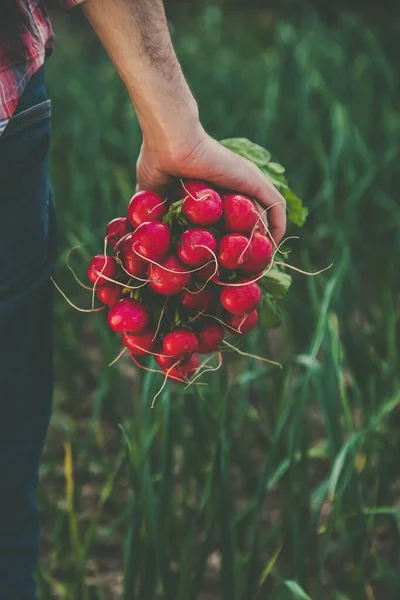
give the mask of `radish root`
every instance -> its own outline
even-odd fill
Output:
[[[92,309],[94,308],[95,302],[95,296],[96,286],[98,282],[106,267],[107,262],[106,264],[107,255],[106,254],[108,241],[106,236],[104,239],[104,253],[103,251],[104,259],[104,264],[102,269],[95,282],[94,283],[92,290]]]
[[[166,198],[163,202],[159,203],[152,208],[148,213],[149,214],[151,214],[154,210],[163,205],[167,203],[168,199],[168,197],[166,197]]]
[[[195,198],[186,187],[182,179],[180,179],[181,184],[184,189],[189,197],[196,202],[199,202],[205,200],[209,194],[200,192],[198,198]]]
[[[242,333],[225,322],[214,315],[213,315],[199,311],[198,315],[194,318],[191,320],[193,321],[199,317],[199,316],[203,316],[211,318],[217,321],[225,327],[230,329],[236,333],[240,334]]]
[[[145,286],[148,282],[149,281],[148,279],[146,280],[137,276],[135,276],[130,273],[126,270],[118,256],[119,263],[123,271],[132,279],[136,279],[139,281],[143,282],[140,286],[136,286],[135,290]]]
[[[238,331],[242,334],[243,333],[241,329],[242,326],[245,322],[248,316],[248,314],[244,316],[241,322],[238,327]]]
[[[246,246],[243,250],[238,260],[239,264],[243,262],[243,258],[245,253],[249,248],[255,233],[260,221],[264,227],[266,233],[275,247],[275,250],[281,252],[279,248],[280,248],[281,244],[278,246],[272,236],[268,227],[268,224],[264,217],[269,210],[278,205],[282,203],[277,202],[262,210],[258,203],[255,203],[257,211],[259,215],[258,219],[251,232],[249,240]],[[291,236],[290,238],[286,238],[286,242],[289,239],[300,239],[296,236]]]
[[[144,370],[149,372],[158,373],[165,375],[166,374],[162,371],[157,369],[153,369],[148,367],[146,367],[140,363],[139,362],[134,355],[131,354],[131,358],[135,365]],[[187,383],[187,381],[188,380],[175,378],[176,380],[181,382],[182,383]]]
[[[210,367],[204,368],[215,356],[215,354],[210,357],[203,362],[199,367],[198,372],[192,380],[185,386],[184,390],[188,389],[192,385],[196,382],[195,381],[201,377],[208,372],[213,372],[217,371],[221,368],[223,363],[222,356],[221,352],[218,352],[217,355],[219,359],[218,365],[215,367]]]
[[[227,340],[223,340],[223,343],[236,352],[242,356],[243,356],[256,359],[278,367],[282,369],[283,369],[283,366],[278,362],[255,355],[245,352],[241,351],[240,349],[226,341]]]
[[[133,247],[133,251],[143,260],[162,269],[167,272],[175,274],[191,274],[202,269],[205,265],[206,267],[214,261],[210,261],[204,265],[201,266],[193,269],[192,270],[184,271],[181,270],[177,271],[172,270],[165,267],[161,264],[157,262],[145,257],[141,254]]]
[[[333,265],[333,263],[332,262],[329,266],[322,269],[316,272],[307,272],[291,265],[285,263],[274,261],[274,263],[273,264],[287,268],[288,268],[304,275],[311,276],[319,275],[320,274],[330,269]]]
[[[102,274],[102,278],[116,285],[118,285],[126,289],[131,290],[135,290],[140,288],[144,286],[145,284],[144,285],[134,286],[130,286],[130,285],[108,277],[109,276],[103,275]],[[128,273],[127,273],[131,278],[136,279],[136,277],[134,277]],[[143,281],[145,280],[140,280]]]
[[[128,349],[127,347],[124,347],[121,351],[117,356],[111,363],[109,363],[108,367],[110,367],[114,365],[122,356]]]
[[[70,264],[70,256],[75,249],[81,248],[83,244],[81,244],[73,247],[68,250],[66,257],[66,265],[67,267],[71,272],[74,278],[81,287],[87,290],[92,291],[92,287],[85,285],[79,278]]]
[[[164,380],[162,385],[158,391],[153,398],[152,405],[151,403],[151,408],[154,408],[155,402],[164,389],[167,383],[170,373],[175,367],[179,365],[180,361],[178,359],[172,366],[168,368],[165,374]]]
[[[158,334],[160,329],[163,316],[165,312],[168,300],[168,297],[166,297],[162,309],[160,313],[160,316],[158,321],[156,330],[152,340],[153,341],[155,340]]]
[[[203,286],[198,289],[198,291],[192,291],[185,287],[183,289],[188,292],[194,295],[201,293],[213,278],[214,278],[218,271],[218,260],[216,254],[208,247],[204,245],[197,245],[196,247],[200,248],[204,248],[208,250],[213,256],[213,260],[203,265],[197,269],[195,270],[200,270],[205,266],[207,266],[213,262],[215,263],[215,270],[214,272],[209,279],[205,282]]]
[[[304,271],[299,269],[298,268],[286,263],[275,261],[274,259],[277,252],[280,252],[280,247],[290,239],[298,239],[298,236],[289,236],[278,245],[276,249],[271,258],[271,261],[266,270],[261,274],[257,277],[248,281],[240,283],[235,283],[223,282],[214,278],[214,283],[226,287],[242,287],[254,283],[256,283],[264,277],[272,268],[273,264],[280,266],[288,268],[298,272],[305,275],[312,276],[317,275],[329,269],[333,266],[333,263],[327,267],[323,269],[313,273]]]
[[[58,285],[55,281],[53,277],[50,277],[51,280],[54,286],[68,303],[71,306],[76,310],[80,312],[86,313],[99,312],[105,309],[105,307],[94,308],[88,309],[83,309],[75,305],[66,295]]]

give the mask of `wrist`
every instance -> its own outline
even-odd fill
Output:
[[[184,149],[192,145],[205,135],[204,130],[200,122],[198,106],[191,93],[189,98],[184,102],[177,103],[175,99],[171,102],[166,101],[162,105],[155,102],[150,103],[143,107],[136,105],[136,110],[143,134],[144,141],[150,150],[161,151],[165,153],[171,153],[180,148]]]

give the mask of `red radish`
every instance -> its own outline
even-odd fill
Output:
[[[167,374],[169,379],[176,380],[181,382],[182,379],[188,379],[196,374],[200,366],[200,360],[198,354],[194,354],[186,361],[181,363],[173,368],[164,368],[163,371]]]
[[[157,354],[154,358],[157,363],[163,370],[171,367],[176,363],[177,363],[179,359],[163,354]]]
[[[142,278],[144,277],[146,272],[147,264],[136,256],[132,255],[128,255],[126,256],[122,256],[121,259],[122,264],[126,272],[133,277]]]
[[[188,287],[191,281],[191,274],[187,272],[188,268],[184,265],[174,256],[170,256],[168,259],[158,265],[149,264],[149,285],[154,291],[166,296],[175,295],[182,291],[184,287]]]
[[[227,324],[241,334],[245,334],[252,330],[257,324],[258,320],[258,312],[254,309],[249,313],[245,315],[235,315],[229,314],[226,320]]]
[[[199,343],[198,339],[194,333],[188,329],[184,328],[177,328],[166,335],[163,341],[163,349],[167,355],[178,358],[183,358],[191,355],[197,350]]]
[[[245,233],[251,233],[259,220],[259,215],[253,201],[249,198],[243,195],[237,194],[224,194],[223,199],[224,216],[223,217],[225,228],[228,232]]]
[[[93,257],[89,265],[88,272],[88,277],[90,281],[98,286],[103,285],[109,283],[106,277],[110,279],[115,279],[118,270],[118,266],[116,261],[114,257],[107,256],[100,254]]]
[[[157,363],[163,370],[165,372],[175,364],[177,364],[176,368],[180,369],[183,368],[183,371],[187,373],[189,369],[189,371],[195,367],[196,371],[200,363],[196,354],[194,354],[185,360],[179,359],[165,355],[161,354],[157,354],[154,358]],[[183,377],[187,377],[189,375],[183,375]]]
[[[224,328],[218,323],[210,319],[205,322],[197,333],[199,344],[197,351],[200,354],[208,354],[218,349],[222,342],[224,338]]]
[[[218,253],[218,260],[223,267],[233,270],[242,267],[251,257],[251,252],[249,246],[249,239],[242,234],[229,233],[220,239]]]
[[[109,243],[114,247],[117,243],[117,242],[131,231],[131,227],[129,222],[126,217],[118,217],[109,222],[106,229],[106,236]]]
[[[152,191],[144,190],[136,193],[131,199],[128,206],[128,217],[134,228],[139,227],[142,223],[161,219],[166,212],[167,207],[166,203],[160,195]]]
[[[122,334],[122,341],[125,346],[136,356],[144,356],[149,354],[153,352],[157,345],[158,341],[155,337],[155,330],[149,330],[136,334],[125,331]]]
[[[212,252],[215,253],[217,249],[217,241],[214,235],[209,230],[197,228],[192,228],[184,232],[178,241],[177,246],[177,254],[179,259],[184,263],[190,266],[199,267],[212,260],[213,256]]]
[[[219,270],[218,266],[214,260],[208,264],[204,265],[201,269],[195,272],[195,276],[202,281],[211,281],[218,278],[219,274]]]
[[[133,232],[131,231],[119,240],[117,242],[114,248],[114,252],[115,254],[120,253],[122,253],[126,255],[129,254],[134,254],[133,249]]]
[[[215,297],[215,292],[214,287],[208,284],[206,285],[192,284],[188,289],[183,291],[180,297],[180,300],[183,307],[189,311],[205,311],[214,299]]]
[[[268,237],[259,231],[255,231],[251,240],[250,247],[251,259],[240,267],[247,273],[256,273],[263,272],[270,263],[272,258],[274,247],[272,242],[269,237]]]
[[[259,285],[256,283],[249,283],[244,280],[243,285],[237,286],[231,286],[223,288],[220,295],[220,300],[223,307],[229,312],[235,315],[244,315],[251,312],[259,302],[261,298],[261,293]]]
[[[122,300],[121,300],[111,308],[108,314],[108,321],[110,328],[119,333],[126,331],[134,333],[138,333],[144,330],[148,326],[149,317],[146,309],[139,301],[127,298]]]
[[[206,182],[198,180],[187,180],[179,187],[178,194],[178,198],[183,198],[182,209],[183,214],[192,224],[207,226],[215,224],[221,218],[223,211],[223,205],[222,200],[219,194],[209,186]]]
[[[171,233],[169,227],[160,221],[150,221],[141,224],[135,231],[133,234],[133,247],[139,258],[142,257],[157,262],[165,258],[168,253],[171,243]]]
[[[118,242],[114,250],[119,253],[122,264],[124,268],[131,276],[136,277],[142,277],[145,273],[147,268],[147,264],[137,256],[133,250],[133,232],[130,232],[125,238]]]
[[[111,283],[109,284],[100,286],[99,288],[96,288],[96,294],[99,300],[104,304],[111,307],[117,303],[122,297],[122,290],[123,290],[122,286],[116,285]]]

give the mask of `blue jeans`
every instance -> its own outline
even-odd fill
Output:
[[[37,563],[38,534],[39,526],[35,495],[38,477],[38,467],[50,416],[53,380],[52,369],[52,285],[49,278],[54,266],[55,248],[55,216],[49,180],[48,161],[50,134],[50,104],[46,96],[43,68],[31,80],[21,99],[15,115],[0,138],[0,596],[1,600],[33,600],[35,595],[33,574]]]

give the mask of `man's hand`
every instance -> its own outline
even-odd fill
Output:
[[[278,191],[264,176],[254,164],[230,151],[209,136],[202,130],[192,140],[174,148],[165,148],[155,145],[148,144],[144,141],[138,162],[137,173],[138,189],[151,189],[162,193],[166,191],[166,187],[176,178],[189,178],[202,179],[218,186],[254,197],[265,207],[271,207],[267,214],[268,225],[276,244],[280,241],[284,234],[286,225],[286,207],[285,200]]]
[[[161,191],[176,177],[202,179],[216,185],[252,196],[263,206],[272,208],[268,211],[268,221],[271,232],[277,243],[282,238],[286,225],[285,200],[276,189],[251,162],[233,153],[208,136],[200,124],[197,105],[189,89],[174,51],[169,33],[162,0],[87,0],[82,5],[88,18],[114,63],[133,101],[143,132],[143,144],[138,163],[137,178],[139,187]]]

